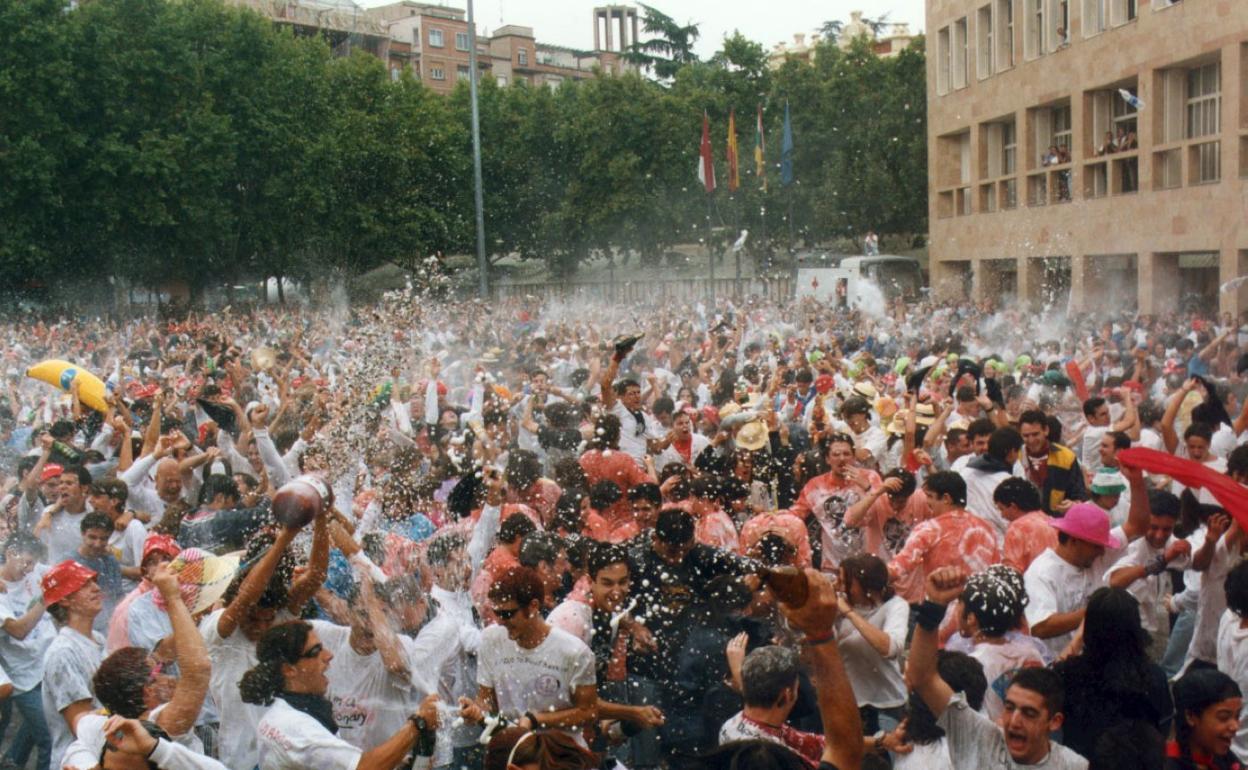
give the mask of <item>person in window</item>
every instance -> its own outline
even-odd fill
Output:
[[[1117,152],[1118,146],[1112,131],[1106,131],[1103,142],[1097,150],[1097,155],[1101,156]]]

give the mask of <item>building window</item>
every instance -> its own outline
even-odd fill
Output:
[[[1026,11],[1024,22],[1024,54],[1026,59],[1033,59],[1043,54],[1045,50],[1043,43],[1045,26],[1044,21],[1045,17],[1044,0],[1024,0]]]
[[[1187,73],[1185,136],[1190,139],[1220,133],[1220,62],[1214,62],[1209,64],[1190,69]]]
[[[1059,155],[1063,155],[1068,162],[1071,143],[1071,107],[1067,105],[1063,107],[1052,108],[1052,143],[1058,147]]]
[[[440,48],[444,46],[444,40],[443,31],[440,29],[430,29],[428,35],[430,46]]]
[[[958,89],[966,87],[968,83],[969,57],[968,46],[968,27],[967,18],[963,17],[954,23],[952,36],[953,52],[953,88]]]
[[[1105,0],[1083,0],[1082,13],[1082,24],[1084,37],[1092,37],[1104,31],[1105,27]]]
[[[1001,166],[1003,175],[1011,175],[1017,172],[1017,135],[1015,122],[1011,120],[1001,124],[1002,148],[1002,159]]]
[[[977,11],[976,21],[977,43],[976,47],[977,59],[977,73],[980,80],[984,79],[992,75],[994,71],[993,59],[995,54],[994,39],[993,9],[991,5],[985,5]]]
[[[455,32],[455,46],[458,51],[469,51],[469,34],[466,32]]]
[[[1111,101],[1111,128],[1116,146],[1119,151],[1136,149],[1138,112],[1136,108],[1118,93],[1114,93],[1110,95]],[[1131,87],[1126,89],[1131,96],[1137,96],[1137,88]]]
[[[1138,12],[1138,0],[1109,0],[1110,4],[1110,23],[1115,26],[1122,25],[1134,20],[1137,16]]]
[[[1187,73],[1185,135],[1189,139],[1215,135],[1220,132],[1220,62],[1215,62],[1190,69]],[[1198,143],[1193,147],[1191,157],[1191,183],[1217,182],[1220,178],[1220,141]]]
[[[1069,0],[1049,0],[1048,18],[1049,27],[1047,31],[1048,51],[1055,51],[1069,44]]]
[[[401,77],[401,69],[397,67],[391,67],[390,72],[391,80],[397,82]]]
[[[1040,166],[1050,166],[1066,164],[1072,160],[1070,152],[1072,134],[1071,125],[1071,109],[1068,101],[1030,110],[1031,138],[1034,142],[1034,149]]]
[[[457,80],[465,81],[469,79],[469,74],[470,70],[467,66],[459,65],[457,68]]]
[[[997,49],[995,65],[997,72],[1013,66],[1015,53],[1014,30],[1014,0],[997,0],[997,7],[994,21],[999,25],[996,33]]]
[[[946,27],[938,30],[937,45],[937,92],[943,95],[949,91],[951,79],[951,59],[950,28]]]
[[[500,86],[506,86],[508,81],[508,77],[504,75],[500,75],[496,77],[497,84]]]
[[[522,47],[517,50],[517,61],[520,66],[527,66],[528,62],[528,52],[526,48]]]
[[[441,81],[445,80],[445,73],[443,68],[437,67],[430,67],[430,75],[431,79]]]

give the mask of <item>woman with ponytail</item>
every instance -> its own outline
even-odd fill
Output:
[[[399,731],[379,745],[365,752],[337,737],[338,729],[327,694],[328,684],[326,673],[333,658],[332,653],[322,645],[312,625],[301,620],[274,625],[264,635],[257,646],[257,665],[245,673],[238,686],[243,702],[268,708],[258,725],[261,770],[292,770],[313,767],[323,770],[393,770],[400,767],[426,768],[431,766],[437,723],[437,697],[430,695]]]

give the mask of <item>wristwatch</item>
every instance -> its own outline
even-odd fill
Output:
[[[879,729],[872,737],[873,741],[873,750],[877,753],[882,754],[888,752],[884,745],[884,740],[887,734],[883,729]]]

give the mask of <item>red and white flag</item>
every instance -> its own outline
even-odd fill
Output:
[[[698,165],[698,178],[702,183],[707,193],[712,193],[716,188],[716,184],[709,125],[709,118],[705,110],[700,149],[700,157]]]

